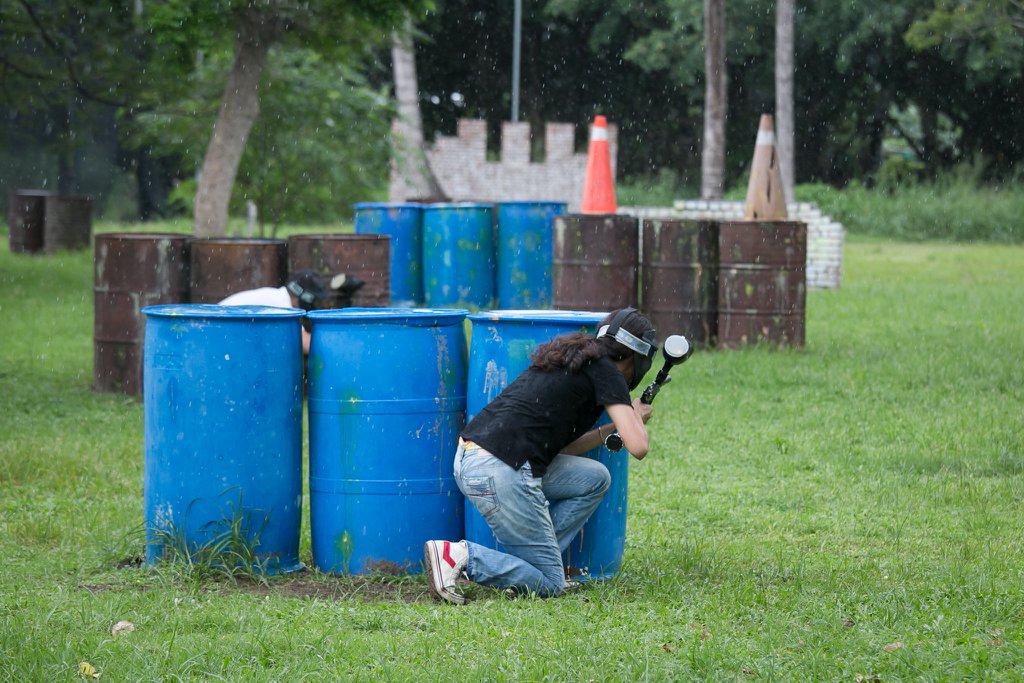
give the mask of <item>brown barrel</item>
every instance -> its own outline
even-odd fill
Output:
[[[282,287],[287,279],[287,241],[275,239],[218,238],[194,239],[191,246],[190,297],[192,303],[206,303],[215,304],[233,293],[264,287]]]
[[[608,311],[628,306],[636,306],[638,289],[639,235],[638,221],[635,217],[610,214],[589,215],[581,214],[566,214],[555,218],[553,246],[553,308],[563,310],[596,311]]]
[[[769,222],[721,222],[719,229],[719,246],[720,258],[718,306],[719,310],[719,346],[733,347],[764,342],[780,346],[804,347],[805,339],[806,264],[806,223],[784,221]]]
[[[390,302],[390,236],[377,234],[328,234],[297,234],[288,238],[289,261],[289,273],[301,270],[311,270],[322,275],[333,275],[341,273],[358,278],[364,282],[363,287],[355,293],[351,303],[358,307],[387,307]]]
[[[94,253],[94,389],[100,391],[139,395],[142,389],[143,348],[145,317],[141,312],[145,306],[188,302],[190,236],[164,233],[108,233],[95,235]]]
[[[92,201],[89,197],[65,195],[47,195],[45,199],[45,210],[43,244],[44,251],[51,253],[61,250],[81,250],[89,247],[92,228]]]
[[[54,193],[45,191],[27,190],[10,191],[7,218],[7,223],[9,227],[9,245],[11,253],[35,253],[41,251],[43,247],[44,224],[45,218],[45,199]]]
[[[643,243],[641,306],[656,328],[660,340],[672,334],[683,334],[695,343],[712,344],[717,335],[719,238],[718,223],[713,221],[645,219],[643,223]]]

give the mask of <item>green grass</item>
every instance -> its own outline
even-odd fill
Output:
[[[1024,244],[1024,184],[1020,180],[999,185],[980,185],[964,172],[944,176],[933,182],[902,185],[895,191],[865,188],[861,185],[852,185],[840,191],[823,185],[798,186],[796,193],[799,200],[816,202],[823,212],[841,221],[849,233],[910,241],[939,240],[955,242],[970,242],[983,241],[1016,244]]]
[[[142,553],[142,406],[132,399],[91,392],[92,353],[91,252],[36,257],[0,254],[0,681],[80,681],[79,662],[90,661],[106,680],[729,680],[752,681],[858,680],[1020,680],[1024,672],[1024,269],[1024,248],[998,245],[898,244],[852,236],[847,244],[843,288],[808,293],[806,350],[698,351],[660,394],[651,424],[652,449],[645,461],[630,463],[629,526],[624,568],[620,577],[555,600],[502,600],[484,589],[463,609],[431,602],[421,577],[362,581],[318,575],[268,579],[268,584],[196,575],[168,565],[146,570],[130,561]],[[136,631],[112,637],[111,627],[124,618]],[[301,558],[311,563],[306,520]]]

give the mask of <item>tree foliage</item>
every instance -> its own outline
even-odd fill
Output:
[[[336,217],[338,204],[381,184],[379,170],[387,133],[380,125],[390,110],[378,87],[369,87],[366,76],[377,45],[385,44],[393,25],[403,19],[408,8],[420,8],[418,0],[388,2],[381,0],[169,0],[141,2],[122,0],[111,3],[78,3],[71,0],[0,0],[0,87],[7,93],[10,110],[28,126],[42,113],[48,113],[67,130],[66,136],[34,136],[52,147],[62,149],[92,133],[80,114],[90,108],[106,107],[116,119],[120,155],[130,167],[140,150],[174,162],[170,174],[186,181],[197,172],[210,136],[241,23],[260,33],[271,48],[269,82],[261,82],[263,104],[273,121],[253,129],[260,149],[244,152],[234,206],[258,195],[268,202],[264,216]],[[58,174],[68,180],[68,169]]]
[[[870,179],[883,163],[886,140],[900,139],[931,173],[982,154],[992,173],[1009,170],[1024,157],[1024,131],[1019,124],[1019,112],[1024,110],[1022,6],[1019,0],[914,0],[806,1],[796,2],[795,27],[796,167],[799,181],[820,180],[841,184],[855,178]],[[552,0],[524,5],[522,106],[529,121],[562,120],[584,125],[597,110],[620,125],[620,170],[627,175],[645,175],[669,167],[694,188],[697,184],[704,85],[701,0],[648,0],[642,1]],[[419,52],[426,127],[450,133],[458,115],[487,117],[496,136],[499,122],[507,117],[511,52],[511,9],[479,0],[445,0],[423,23]],[[727,1],[728,130],[727,171],[734,184],[750,162],[759,115],[774,108],[774,4],[750,0]],[[449,99],[453,90],[465,98],[461,108]]]
[[[202,162],[235,50],[241,21],[255,18],[272,39],[259,95],[261,111],[239,164],[232,211],[253,198],[267,222],[329,218],[352,202],[384,189],[387,134],[388,36],[410,7],[417,26],[417,63],[425,132],[452,134],[461,115],[487,119],[496,150],[500,123],[510,115],[513,3],[484,0],[438,0],[428,13],[420,0],[116,0],[105,4],[70,0],[0,0],[0,138],[13,150],[38,149],[53,157],[60,189],[102,191],[81,150],[105,144],[113,163],[134,174],[140,195],[175,180],[190,183]],[[1024,158],[1024,4],[1019,0],[817,0],[797,0],[795,19],[795,116],[797,181],[843,182],[886,176],[885,161],[895,150],[914,159],[904,168],[929,173],[978,157],[989,174],[1008,172]],[[692,189],[698,187],[704,100],[702,0],[546,0],[523,3],[521,113],[540,140],[544,121],[576,122],[579,149],[585,148],[586,124],[599,112],[620,126],[619,170],[624,176],[655,175],[669,170]],[[774,2],[728,0],[726,185],[736,185],[749,163],[759,115],[774,108]],[[139,203],[142,216],[160,207],[159,195]]]

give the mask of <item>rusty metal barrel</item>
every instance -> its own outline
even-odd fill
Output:
[[[639,245],[638,219],[631,216],[611,214],[567,214],[554,218],[553,273],[553,309],[606,311],[628,306],[636,306],[638,297]]]
[[[45,207],[43,246],[44,252],[51,253],[61,250],[80,250],[89,248],[92,228],[92,201],[90,197],[54,194],[44,197]]]
[[[682,334],[695,343],[712,344],[717,334],[719,238],[718,223],[713,221],[645,219],[642,228],[642,279],[641,294],[642,308],[654,325],[661,340],[672,334]]]
[[[55,193],[46,191],[28,190],[17,190],[9,193],[9,201],[7,215],[7,222],[9,229],[9,248],[12,253],[37,253],[43,249],[45,213],[45,198]]]
[[[158,233],[109,233],[96,235],[94,251],[94,362],[93,385],[97,391],[120,393],[137,396],[142,393],[143,349],[145,320],[142,309],[147,306],[188,302],[189,292],[189,245],[192,237],[180,234]]]
[[[365,285],[352,297],[352,305],[358,307],[388,307],[390,300],[390,236],[383,234],[338,234],[326,233],[294,235],[288,238],[288,259],[289,273],[301,270],[311,270],[321,275],[332,275],[340,273],[359,278]]]
[[[721,347],[734,347],[763,343],[779,346],[803,347],[805,342],[806,272],[806,224],[788,221],[756,222],[721,222],[719,229],[720,262],[718,302],[718,340]]]
[[[263,287],[279,287],[284,285],[287,277],[287,241],[275,239],[224,238],[195,239],[191,246],[190,271],[190,299],[192,303],[216,304],[233,293]]]

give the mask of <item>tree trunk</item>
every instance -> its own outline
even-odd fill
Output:
[[[197,186],[194,214],[194,229],[197,237],[216,237],[225,235],[228,218],[228,206],[239,165],[248,137],[259,111],[258,86],[270,46],[277,34],[257,13],[249,12],[240,21],[237,49],[234,62],[225,87],[218,116],[205,156]]]
[[[705,199],[720,199],[724,183],[727,91],[725,49],[725,0],[704,0],[705,65],[706,79],[702,155],[701,197]]]
[[[411,198],[440,197],[444,194],[431,169],[425,153],[422,120],[419,104],[419,95],[412,36],[412,22],[407,19],[404,28],[393,33],[392,52],[395,95],[398,106],[397,118],[392,124],[392,149],[391,180],[389,184],[389,200],[394,201],[404,201]]]
[[[786,203],[794,201],[795,158],[794,143],[794,0],[777,0],[776,16],[775,67],[775,96],[776,100],[775,117],[776,148]]]

